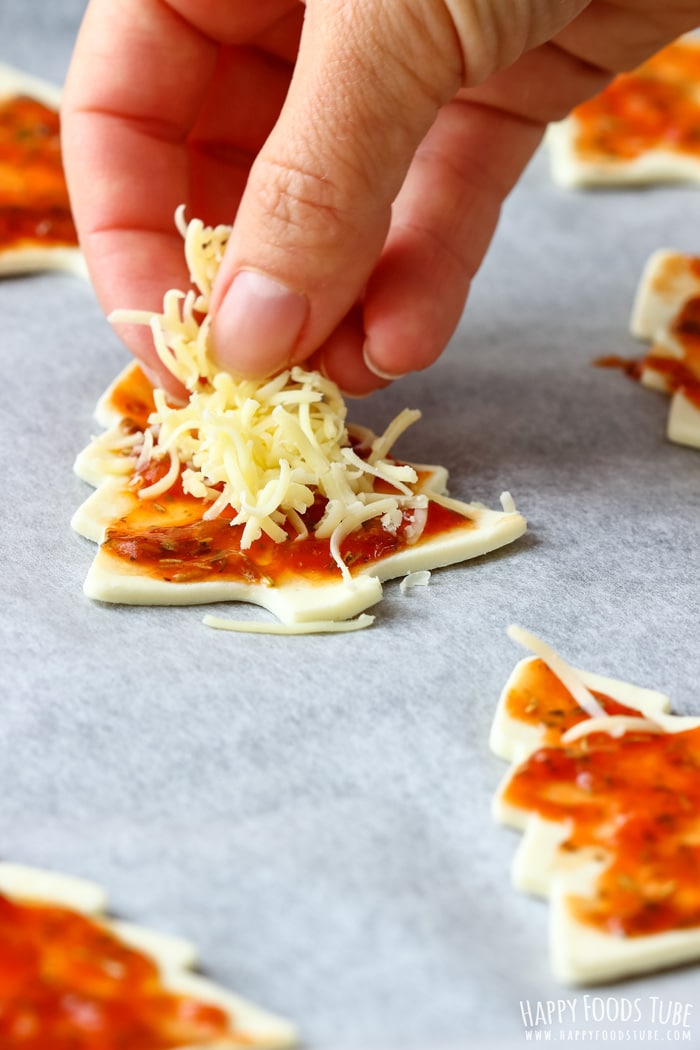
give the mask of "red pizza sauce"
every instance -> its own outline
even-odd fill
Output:
[[[627,376],[637,381],[641,379],[641,374],[644,358],[636,358],[630,359],[614,354],[610,354],[596,358],[593,363],[597,367],[603,368],[618,369],[624,372]]]
[[[700,157],[700,106],[692,94],[700,84],[700,47],[683,42],[675,42],[631,73],[620,75],[599,95],[573,110],[577,125],[576,150],[585,161],[631,160],[650,150],[661,149]]]
[[[109,397],[109,408],[123,418],[127,426],[143,430],[147,427],[149,415],[156,410],[153,397],[153,387],[141,369],[133,366],[122,380],[117,382]]]
[[[132,510],[108,528],[101,549],[125,562],[138,564],[139,570],[165,582],[186,583],[214,580],[237,581],[275,586],[297,578],[320,580],[340,579],[340,570],[331,553],[328,539],[316,539],[312,533],[325,511],[325,500],[319,496],[302,518],[310,535],[301,539],[293,528],[287,526],[289,540],[279,543],[263,535],[244,551],[240,546],[243,526],[230,524],[234,511],[229,507],[210,522],[201,517],[210,503],[185,493],[179,478],[167,492],[151,500],[134,498]],[[370,519],[345,538],[341,546],[341,555],[352,574],[410,546],[414,511],[406,510],[395,534],[384,528],[379,518]],[[110,406],[125,416],[124,427],[131,430],[144,427],[153,408],[152,389],[140,369],[132,369],[118,385],[110,397]],[[471,518],[430,500],[421,540],[475,527]],[[152,460],[138,475],[144,488],[168,473],[169,457]]]
[[[683,350],[683,358],[672,358],[654,353],[653,347],[641,364],[663,375],[671,393],[681,389],[687,398],[700,408],[700,297],[692,297],[684,303],[671,325],[670,331]]]
[[[52,246],[77,246],[77,237],[71,214],[61,157],[59,117],[55,110],[31,98],[19,96],[0,102],[0,250],[33,245]]]
[[[219,1007],[169,992],[162,985],[156,964],[143,953],[127,945],[105,927],[66,907],[30,902],[19,903],[0,894],[0,1046],[5,1050],[156,1050],[197,1045],[207,1046],[235,1036],[230,1017]],[[236,1045],[244,1045],[250,1041],[235,1031]]]
[[[680,307],[669,327],[670,333],[682,351],[682,357],[673,357],[657,352],[653,346],[648,354],[641,358],[627,359],[614,355],[599,357],[594,363],[600,367],[619,368],[631,378],[639,381],[645,369],[651,369],[663,377],[668,392],[673,393],[679,390],[700,409],[700,296],[695,296],[686,300]],[[678,261],[668,265],[668,278],[674,266],[679,265],[684,269],[689,268],[696,276],[700,276],[700,258],[680,257]]]
[[[629,731],[619,737],[595,732],[563,746],[560,737],[572,725],[587,717],[564,687],[541,661],[532,661],[522,682],[506,699],[509,715],[534,726],[547,726],[545,743],[517,768],[504,793],[505,802],[555,822],[569,822],[570,833],[562,848],[568,851],[585,850],[610,861],[599,877],[593,899],[573,898],[571,903],[577,918],[607,933],[629,937],[700,926],[700,841],[697,830],[700,807],[700,728],[672,734]],[[604,695],[594,694],[610,714],[640,714]]]
[[[506,707],[509,717],[545,730],[545,743],[557,745],[560,739],[571,727],[590,716],[576,702],[562,682],[541,659],[536,659],[523,664],[518,675],[517,686],[510,690],[506,699]],[[626,706],[604,694],[593,691],[594,696],[609,714],[638,716],[639,712]]]
[[[229,524],[234,514],[230,507],[211,521],[202,520],[202,513],[210,504],[184,493],[179,479],[168,492],[151,501],[144,501],[106,531],[103,550],[125,561],[138,564],[139,569],[161,580],[179,583],[212,580],[236,580],[275,586],[299,577],[318,580],[338,579],[340,571],[330,552],[329,539],[316,539],[311,533],[324,513],[325,503],[320,497],[302,518],[310,534],[302,539],[288,526],[289,540],[279,543],[263,535],[244,551],[240,546],[243,526]],[[383,528],[379,518],[370,519],[349,535],[341,544],[341,555],[352,573],[410,546],[410,535],[414,511],[407,510],[395,534]],[[475,527],[474,521],[431,500],[421,540]],[[168,461],[154,461],[143,473],[145,484],[151,484],[166,472]]]

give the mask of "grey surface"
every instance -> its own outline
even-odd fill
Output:
[[[114,909],[131,919],[193,938],[211,975],[298,1022],[309,1050],[376,1050],[525,1044],[519,1001],[574,998],[583,1019],[584,993],[562,989],[551,979],[547,959],[547,906],[510,889],[508,869],[518,836],[492,824],[488,806],[505,767],[488,753],[487,736],[498,692],[519,654],[504,632],[512,620],[534,629],[579,665],[670,692],[678,711],[700,714],[698,628],[700,454],[664,442],[667,402],[614,373],[590,367],[597,355],[637,351],[625,328],[634,289],[646,256],[660,245],[699,250],[700,195],[689,189],[583,195],[553,189],[540,155],[511,199],[461,329],[439,365],[351,408],[353,418],[380,428],[405,404],[421,408],[425,417],[401,440],[401,454],[449,466],[453,494],[494,504],[507,486],[530,521],[528,537],[502,554],[433,575],[430,586],[403,594],[389,584],[372,630],[345,636],[279,638],[226,635],[201,626],[202,609],[141,609],[93,605],[80,591],[94,548],[69,531],[70,515],[89,490],[70,473],[73,459],[95,428],[90,416],[97,396],[127,359],[83,282],[58,274],[0,282],[2,383],[0,393],[5,500],[2,529],[0,784],[0,855],[97,879],[108,889]],[[61,79],[82,4],[1,0],[0,59]],[[699,971],[691,967],[598,990],[604,1001],[639,997],[646,1012],[652,994],[694,1004],[692,1038],[700,1040]],[[260,618],[263,612],[238,608],[232,614]]]

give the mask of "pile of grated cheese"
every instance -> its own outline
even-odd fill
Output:
[[[421,414],[406,408],[372,444],[367,457],[360,457],[351,445],[346,425],[346,406],[336,385],[318,373],[294,367],[266,380],[239,379],[217,370],[210,355],[209,297],[230,233],[230,226],[207,227],[197,218],[186,224],[182,207],[175,218],[182,236],[193,289],[185,293],[174,289],[165,294],[162,313],[120,309],[109,315],[112,322],[150,325],[159,359],[190,393],[187,405],[172,405],[163,389],[154,390],[156,410],[150,417],[137,462],[140,469],[154,457],[170,457],[169,468],[160,480],[138,491],[142,499],[156,498],[173,485],[181,473],[184,491],[209,503],[202,518],[212,519],[230,507],[235,512],[230,524],[243,526],[241,548],[249,548],[263,533],[279,543],[289,539],[288,532],[301,538],[309,534],[302,517],[320,494],[328,502],[313,535],[329,541],[330,551],[346,581],[352,579],[339,550],[344,539],[366,521],[379,517],[382,527],[393,534],[408,517],[405,534],[409,543],[419,540],[427,515],[427,495],[414,493],[409,486],[418,480],[414,468],[386,459],[394,442]],[[392,491],[373,491],[377,478],[389,485]]]

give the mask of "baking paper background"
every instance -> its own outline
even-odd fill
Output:
[[[506,487],[530,522],[527,537],[499,554],[433,574],[429,587],[402,593],[389,583],[372,629],[350,635],[285,637],[230,635],[202,626],[203,608],[132,608],[94,604],[80,590],[95,548],[71,532],[68,520],[90,490],[72,474],[73,459],[94,432],[93,403],[128,358],[83,281],[53,274],[0,281],[0,395],[3,461],[0,749],[0,856],[85,876],[103,883],[119,915],[194,939],[209,975],[299,1023],[307,1050],[453,1050],[474,1045],[525,1046],[521,1002],[575,999],[577,1028],[583,1028],[584,993],[556,985],[548,971],[547,905],[512,890],[508,869],[519,835],[491,823],[490,800],[507,766],[488,753],[487,738],[497,696],[520,652],[504,635],[511,621],[533,629],[579,666],[669,692],[677,712],[700,714],[698,623],[700,453],[664,441],[668,400],[590,362],[599,355],[640,353],[626,329],[634,291],[646,257],[660,246],[700,252],[700,192],[692,187],[588,193],[555,189],[540,153],[510,199],[459,330],[439,364],[351,407],[351,418],[380,430],[404,406],[420,408],[424,417],[399,442],[401,456],[448,466],[452,495],[495,505]],[[78,0],[4,0],[0,9],[0,59],[60,83],[84,5]],[[700,1041],[700,969],[690,967],[591,991],[607,1003],[638,997],[648,1026],[650,995],[692,1004],[692,1036]],[[261,620],[269,615],[253,607],[217,606],[215,613]],[[592,1029],[620,1029],[606,1020]]]

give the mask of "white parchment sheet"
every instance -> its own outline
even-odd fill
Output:
[[[89,490],[72,473],[72,460],[94,431],[93,403],[128,358],[81,279],[55,274],[0,281],[0,421],[3,453],[2,586],[0,641],[0,856],[98,879],[122,916],[194,939],[211,976],[299,1023],[308,1050],[448,1050],[479,1045],[522,1046],[540,1004],[570,1001],[547,1021],[554,1037],[585,1028],[609,1043],[617,1030],[650,1031],[657,1001],[688,1004],[693,1044],[700,1042],[700,972],[697,966],[592,990],[563,989],[549,977],[546,904],[511,890],[508,869],[519,836],[492,823],[489,803],[506,766],[488,752],[487,736],[498,693],[520,653],[504,634],[511,621],[535,630],[577,665],[669,692],[678,712],[700,714],[698,623],[700,454],[664,441],[667,400],[591,363],[599,355],[640,352],[626,330],[634,290],[646,257],[661,245],[700,252],[700,192],[689,188],[583,193],[556,189],[540,153],[506,206],[498,234],[458,332],[440,364],[350,408],[352,418],[380,430],[403,406],[421,408],[424,417],[399,442],[405,458],[447,465],[453,495],[494,505],[507,488],[531,523],[526,538],[492,557],[434,573],[429,586],[402,593],[389,583],[372,629],[350,635],[298,637],[236,636],[204,628],[201,608],[130,608],[92,604],[80,591],[94,547],[70,532],[69,519]],[[1,0],[0,59],[61,81],[84,4],[77,0]],[[239,606],[214,608],[219,614],[261,619],[263,611]],[[615,1011],[637,998],[639,1014],[622,1026]]]

